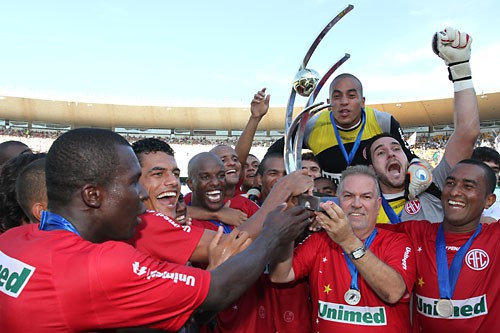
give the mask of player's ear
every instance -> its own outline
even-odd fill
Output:
[[[484,208],[487,209],[491,207],[496,201],[496,195],[493,193],[492,193],[488,195],[486,199],[486,203]]]
[[[193,191],[193,187],[194,189],[192,181],[189,177],[186,181],[186,184],[191,191],[192,193]]]
[[[81,193],[82,199],[87,206],[94,208],[98,208],[101,206],[104,192],[102,188],[98,186],[91,184],[87,184],[82,188]]]

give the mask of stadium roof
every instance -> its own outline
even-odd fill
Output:
[[[250,114],[249,108],[207,107],[139,106],[111,104],[101,104],[82,102],[47,100],[5,96],[0,98],[0,119],[21,121],[66,124],[72,127],[82,127],[87,126],[109,128],[123,127],[128,128],[182,129],[197,130],[201,129],[214,130],[242,130],[246,124]],[[367,105],[377,109],[391,113],[400,123],[403,128],[423,126],[435,126],[453,124],[453,98],[432,100],[378,104]],[[478,95],[478,101],[481,121],[495,121],[500,120],[500,92]],[[285,112],[285,107],[271,107],[268,113],[259,126],[260,131],[283,130],[284,126]],[[298,114],[303,108],[295,106],[294,115]]]

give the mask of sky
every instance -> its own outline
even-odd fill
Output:
[[[350,3],[355,7],[324,37],[307,66],[322,74],[346,52],[352,57],[332,75],[348,72],[357,76],[362,80],[367,104],[453,97],[453,85],[448,81],[446,66],[431,50],[431,39],[435,32],[451,26],[470,34],[473,38],[471,63],[474,85],[478,94],[500,92],[500,29],[497,21],[500,5],[499,0],[447,0],[393,1],[282,0],[222,1],[118,0],[45,1],[0,0],[0,96],[11,96],[100,103],[173,106],[209,106],[242,107],[248,106],[255,92],[264,87],[271,96],[271,106],[285,106],[290,95],[293,79],[306,52],[320,31],[338,12]],[[327,89],[323,89],[317,100],[326,100]],[[305,104],[305,98],[297,98],[295,106]]]

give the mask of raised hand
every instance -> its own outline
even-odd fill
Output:
[[[230,199],[224,206],[223,208],[222,208],[217,212],[218,220],[226,224],[234,226],[238,226],[245,222],[248,218],[247,214],[240,210],[236,209],[230,208]]]
[[[279,244],[285,246],[292,242],[302,233],[310,222],[314,214],[313,212],[307,210],[303,207],[298,206],[290,208],[288,208],[284,202],[268,214],[264,222],[262,233],[262,235],[270,236],[279,240]]]
[[[217,233],[212,240],[209,245],[208,255],[209,263],[207,270],[213,270],[232,256],[246,249],[250,245],[252,241],[249,237],[247,232],[235,229],[229,234],[226,237],[222,238],[223,232],[223,228],[219,227]]]
[[[409,200],[415,200],[416,197],[427,189],[431,185],[432,181],[432,169],[430,165],[425,161],[418,158],[414,158],[410,163],[407,173],[408,173],[409,177],[408,196]]]
[[[251,102],[251,116],[255,118],[262,118],[268,112],[269,108],[270,94],[266,95],[265,90],[266,92],[266,88],[263,88],[263,89],[257,92]]]
[[[447,27],[442,31],[435,33],[433,37],[432,46],[433,51],[446,62],[444,63],[449,66],[449,79],[454,82],[457,81],[471,79],[471,72],[469,62],[471,51],[472,38],[467,34],[453,28]]]

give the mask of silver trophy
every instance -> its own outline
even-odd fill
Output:
[[[347,53],[334,64],[330,68],[320,79],[318,72],[306,67],[310,59],[316,48],[324,37],[337,22],[353,9],[353,5],[349,5],[333,18],[316,38],[306,54],[294,79],[293,86],[288,102],[286,111],[285,128],[285,145],[284,154],[285,168],[287,173],[302,169],[302,151],[305,127],[307,122],[311,116],[318,112],[330,107],[330,105],[322,102],[314,104],[315,100],[323,86],[333,73],[337,69],[346,61],[351,57]],[[299,204],[313,210],[321,210],[320,203],[330,200],[338,202],[335,197],[324,197],[314,196],[303,194],[299,200]],[[295,99],[297,93],[302,96],[308,98],[305,108],[293,120],[293,111]]]

